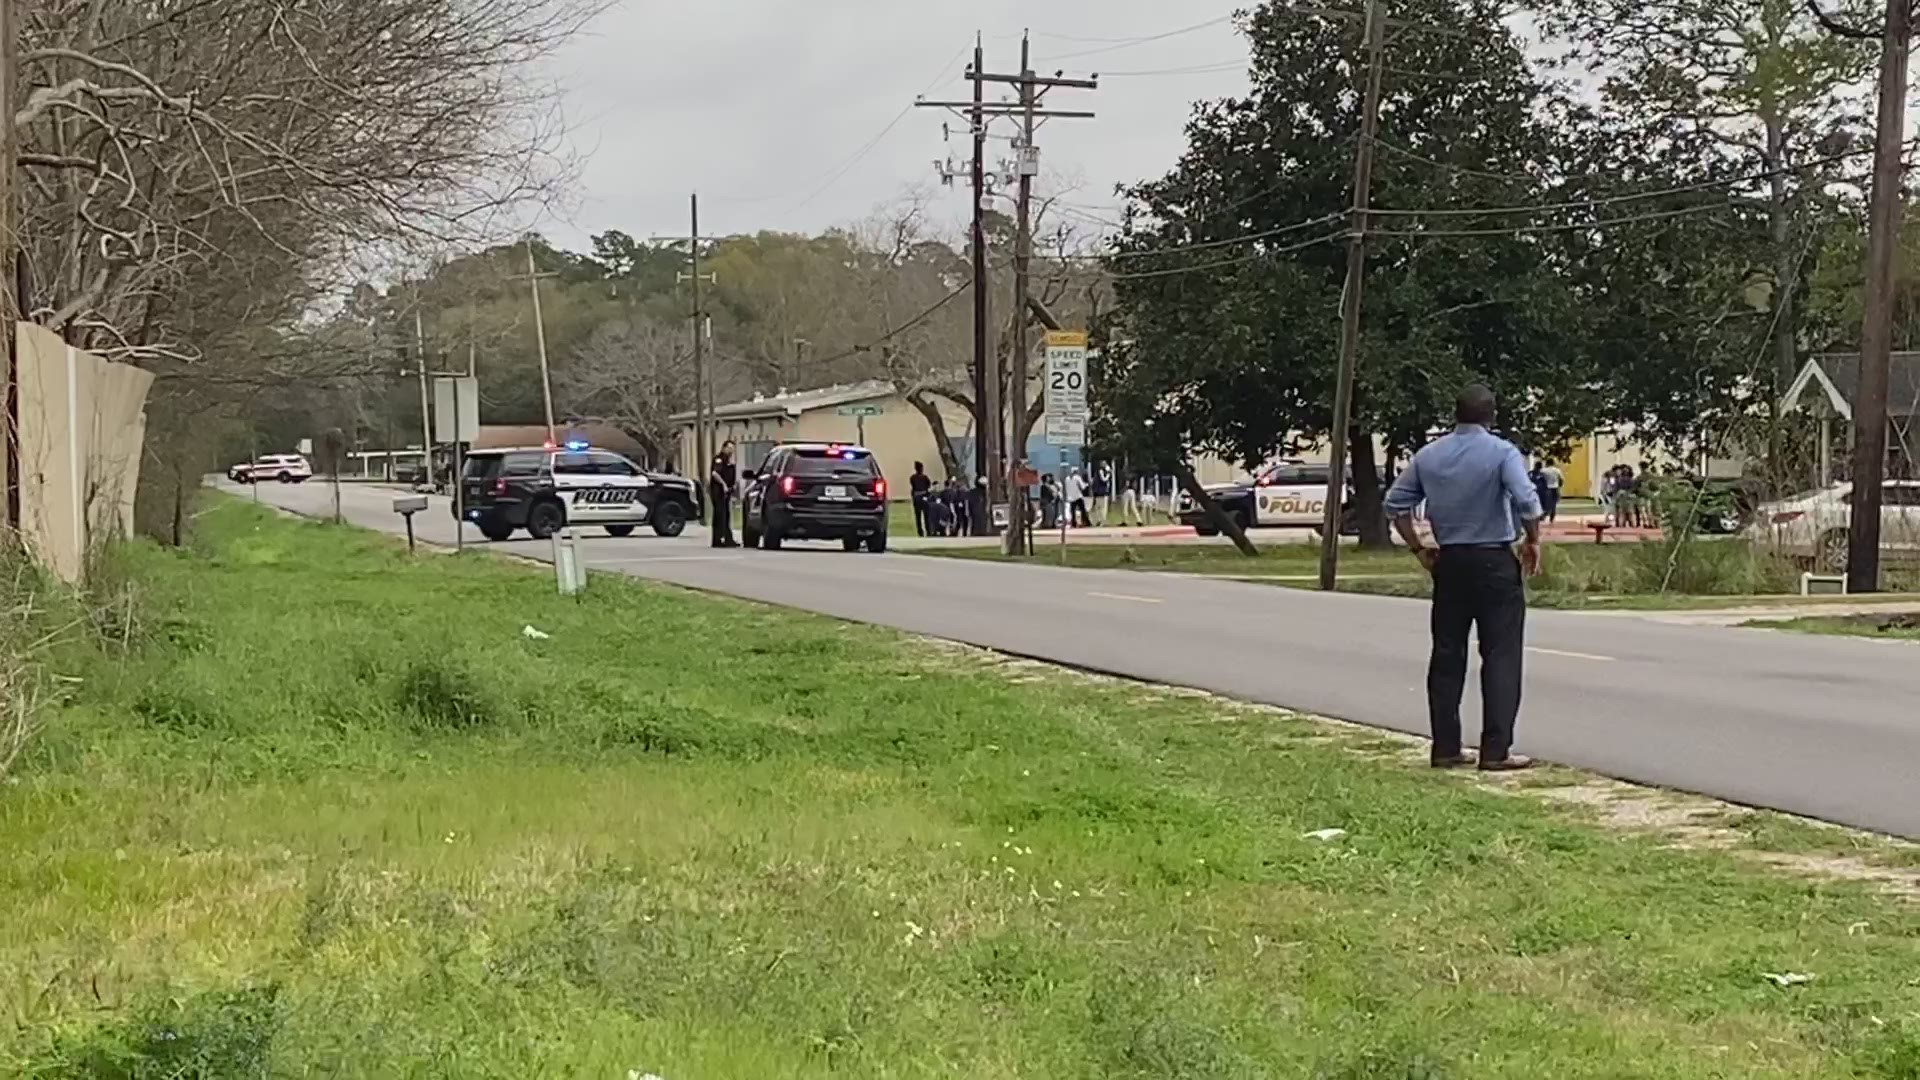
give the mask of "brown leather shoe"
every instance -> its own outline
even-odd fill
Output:
[[[1474,765],[1476,760],[1473,755],[1464,752],[1444,757],[1437,756],[1430,759],[1431,767],[1437,769],[1453,769],[1470,767]]]
[[[1533,759],[1524,755],[1511,754],[1504,758],[1496,760],[1480,760],[1478,767],[1481,771],[1496,772],[1515,772],[1530,769],[1536,764]]]

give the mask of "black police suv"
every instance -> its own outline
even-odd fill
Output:
[[[623,538],[645,524],[662,537],[678,537],[698,511],[694,484],[684,477],[646,472],[620,454],[573,445],[567,447],[471,451],[466,456],[462,479],[465,516],[491,541],[504,541],[522,527],[535,539],[547,539],[567,524],[603,526],[610,535]]]
[[[743,496],[743,541],[746,546],[778,550],[787,539],[840,540],[847,551],[885,552],[888,533],[887,483],[871,451],[861,446],[815,443],[776,445],[758,471],[751,474]]]

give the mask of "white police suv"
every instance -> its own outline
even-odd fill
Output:
[[[573,441],[564,446],[472,451],[466,455],[462,478],[464,514],[490,540],[503,542],[523,527],[534,539],[546,539],[568,524],[602,526],[611,535],[624,538],[645,524],[662,537],[677,537],[697,514],[696,488],[688,478],[647,472],[623,456]]]

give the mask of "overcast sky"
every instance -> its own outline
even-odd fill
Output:
[[[584,250],[589,234],[616,228],[637,236],[685,232],[689,191],[701,194],[703,232],[809,231],[857,220],[916,186],[934,184],[933,160],[968,156],[960,124],[951,145],[942,141],[943,111],[907,108],[917,95],[956,101],[970,92],[961,76],[977,29],[984,33],[988,71],[1017,71],[1021,29],[1032,30],[1036,72],[1102,75],[1099,91],[1055,91],[1052,105],[1098,111],[1095,120],[1055,120],[1039,137],[1047,177],[1076,185],[1069,202],[1111,209],[1113,185],[1160,175],[1177,159],[1192,102],[1245,92],[1245,42],[1223,18],[1245,3],[1139,0],[979,0],[972,4],[924,0],[619,0],[556,60],[574,151],[586,160],[574,207],[539,227],[561,245]],[[967,201],[957,188],[936,191],[932,204],[952,223],[963,221]],[[994,142],[988,160],[1007,155],[1007,143]],[[1011,122],[1001,122],[994,133],[1011,135]]]

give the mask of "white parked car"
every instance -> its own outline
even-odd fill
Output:
[[[1850,538],[1852,483],[1840,483],[1758,507],[1747,534],[1755,543],[1767,545],[1780,553],[1809,561],[1820,570],[1838,573],[1846,568]],[[1901,561],[1920,560],[1920,480],[1888,480],[1884,482],[1881,518],[1881,548],[1885,558]]]
[[[300,483],[312,478],[314,474],[311,465],[304,456],[297,454],[265,455],[251,462],[244,462],[231,466],[228,471],[228,477],[239,484],[266,481],[276,481],[282,483]]]

